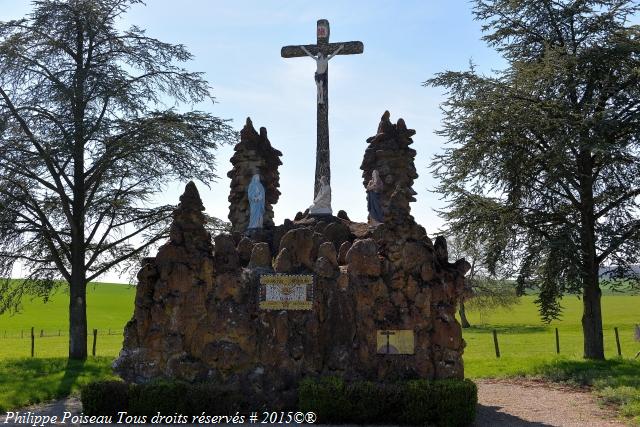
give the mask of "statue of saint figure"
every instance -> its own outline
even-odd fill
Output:
[[[325,104],[325,89],[327,85],[327,79],[328,61],[331,59],[343,49],[344,45],[340,45],[336,51],[328,56],[326,56],[320,51],[314,57],[304,46],[300,46],[301,48],[307,55],[315,60],[317,68],[315,74],[315,79],[317,87],[317,104]]]
[[[265,210],[265,191],[264,186],[260,183],[260,174],[254,174],[248,188],[248,197],[250,208],[250,216],[248,229],[262,228],[263,224],[263,218]]]
[[[383,187],[383,183],[377,170],[374,170],[371,179],[368,183],[366,188],[367,190],[367,198],[369,217],[370,222],[375,225],[382,223],[384,219],[380,198]]]
[[[316,197],[313,203],[309,208],[309,214],[325,214],[332,215],[331,202],[331,189],[326,176],[322,176],[320,180],[320,188]]]

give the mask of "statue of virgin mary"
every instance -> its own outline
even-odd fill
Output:
[[[265,191],[264,186],[260,183],[260,174],[254,174],[248,188],[248,197],[250,208],[250,216],[248,229],[262,228],[263,224],[263,218],[265,210]]]

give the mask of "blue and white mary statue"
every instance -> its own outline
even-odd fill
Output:
[[[263,218],[265,210],[265,191],[264,186],[260,183],[260,174],[255,174],[252,178],[251,182],[248,188],[248,196],[250,208],[250,216],[248,229],[262,228],[263,224]]]

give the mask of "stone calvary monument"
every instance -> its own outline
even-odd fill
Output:
[[[122,352],[114,363],[114,370],[127,381],[145,382],[158,377],[193,381],[212,381],[277,407],[295,402],[298,382],[304,377],[330,375],[379,381],[409,378],[439,379],[464,377],[462,355],[465,344],[455,315],[456,306],[466,289],[464,276],[471,266],[464,260],[449,262],[446,241],[441,236],[432,241],[410,214],[410,202],[414,200],[413,182],[417,175],[414,163],[416,151],[410,148],[415,131],[407,128],[402,118],[393,124],[385,111],[375,135],[368,139],[362,164],[365,191],[375,192],[376,213],[369,223],[352,222],[343,210],[337,214],[300,212],[293,219],[276,226],[273,221],[273,206],[278,200],[280,152],[272,147],[264,127],[257,132],[248,118],[232,158],[230,204],[231,233],[212,237],[205,229],[204,207],[194,183],[188,183],[173,216],[170,238],[140,269],[133,318],[126,325]],[[262,227],[250,226],[261,213]],[[262,199],[265,206],[255,206]]]

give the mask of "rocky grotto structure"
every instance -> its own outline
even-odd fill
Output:
[[[383,210],[389,212],[390,205],[393,193],[398,189],[407,195],[400,205],[395,206],[397,212],[402,220],[410,215],[410,209],[409,202],[415,201],[416,192],[412,188],[414,180],[418,177],[414,163],[416,151],[409,147],[413,142],[411,138],[416,132],[412,129],[407,129],[403,119],[399,119],[396,125],[392,124],[390,120],[390,113],[386,110],[379,123],[377,134],[367,139],[368,146],[365,152],[361,167],[363,171],[363,183],[366,189],[367,184],[371,179],[374,170],[378,170],[383,182],[382,203]]]
[[[139,272],[134,316],[126,326],[123,348],[113,367],[126,381],[143,382],[162,377],[193,381],[213,381],[280,405],[295,400],[297,383],[305,376],[339,375],[348,379],[383,381],[405,378],[463,378],[463,339],[454,312],[465,289],[465,274],[471,266],[464,260],[449,263],[446,241],[439,236],[434,243],[410,214],[410,201],[414,200],[411,185],[417,176],[414,164],[415,151],[409,148],[415,131],[407,129],[402,118],[394,125],[386,111],[376,135],[369,139],[362,166],[365,184],[374,168],[379,170],[386,185],[382,195],[386,222],[376,226],[350,221],[345,214],[319,216],[299,215],[281,225],[267,224],[262,232],[248,237],[241,232],[247,215],[241,192],[251,169],[257,166],[269,179],[265,186],[272,191],[271,204],[277,201],[279,152],[270,147],[264,131],[257,134],[248,120],[232,161],[231,219],[234,232],[213,238],[205,230],[204,207],[193,182],[188,184],[173,217],[170,240],[160,248],[155,258],[147,258]],[[270,301],[268,279],[283,282],[282,294],[303,291],[301,307]],[[286,283],[308,283],[297,287]]]
[[[273,205],[277,203],[280,195],[278,167],[282,164],[280,158],[283,154],[278,150],[273,148],[267,136],[267,129],[261,126],[259,134],[254,128],[251,119],[247,118],[246,123],[240,134],[240,141],[234,148],[235,152],[231,159],[232,169],[227,175],[231,180],[231,191],[228,199],[230,203],[229,216],[234,231],[241,232],[246,230],[249,220],[247,213],[249,209],[249,203],[247,195],[247,188],[254,174],[259,174],[266,193],[264,224],[268,227],[273,225]]]

